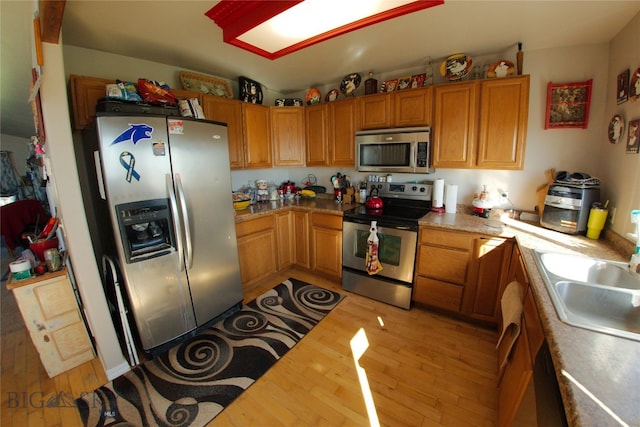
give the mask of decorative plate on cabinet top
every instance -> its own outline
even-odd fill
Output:
[[[611,120],[608,127],[608,136],[609,142],[613,144],[617,144],[622,138],[624,130],[624,120],[621,116],[616,114]]]
[[[458,80],[467,75],[472,67],[472,57],[461,53],[452,55],[445,59],[441,65],[440,70],[440,75],[451,81]]]
[[[491,78],[498,77],[505,77],[509,76],[513,74],[515,70],[514,64],[510,61],[502,59],[502,60],[497,61],[490,65],[487,73],[487,77]]]
[[[338,99],[339,95],[339,91],[338,90],[334,88],[327,93],[325,97],[325,102],[332,102]]]
[[[306,95],[306,101],[307,105],[310,105],[319,103],[321,99],[321,94],[319,90],[315,88],[310,88]]]
[[[351,73],[344,77],[341,83],[340,87],[340,91],[346,96],[354,95],[353,93],[359,86],[361,82],[361,76],[356,73]]]

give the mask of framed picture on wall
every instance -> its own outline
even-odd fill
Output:
[[[640,152],[640,119],[629,121],[628,132],[628,138],[626,150],[626,153],[630,154],[634,154]]]
[[[592,79],[583,82],[569,83],[548,83],[547,92],[547,105],[546,112],[545,129],[581,128],[586,129],[588,125],[592,85]]]
[[[621,104],[629,100],[629,84],[630,70],[626,68],[626,70],[619,74],[617,78],[617,104]]]

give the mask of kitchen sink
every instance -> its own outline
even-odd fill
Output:
[[[640,279],[628,271],[625,263],[576,255],[534,250],[535,259],[539,267],[557,313],[561,320],[568,324],[599,332],[640,341]]]

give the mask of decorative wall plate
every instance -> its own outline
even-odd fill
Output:
[[[233,98],[233,94],[229,82],[226,80],[219,78],[191,72],[181,71],[179,74],[179,78],[183,89],[229,98]]]
[[[351,73],[344,77],[343,81],[341,83],[340,87],[340,91],[346,96],[354,95],[353,93],[359,86],[361,82],[361,76],[356,73]]]
[[[440,68],[440,75],[451,81],[458,80],[467,75],[472,67],[472,58],[465,54],[459,53],[461,54],[455,54],[450,56],[443,61]]]
[[[321,95],[320,91],[316,88],[310,88],[307,93],[305,98],[307,106],[308,105],[316,104],[321,101]]]
[[[624,131],[624,120],[621,116],[616,114],[611,120],[608,127],[608,136],[609,142],[613,144],[617,144],[622,138]]]
[[[380,91],[382,93],[388,92],[392,92],[396,90],[398,85],[398,79],[396,78],[397,79],[392,79],[384,81],[381,86]]]
[[[339,95],[339,91],[338,90],[334,88],[327,93],[325,97],[325,102],[332,102],[338,99]]]
[[[505,77],[509,76],[513,74],[515,70],[514,64],[510,61],[502,59],[502,60],[497,61],[490,65],[487,73],[487,77],[491,78],[498,77]]]

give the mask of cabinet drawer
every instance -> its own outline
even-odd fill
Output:
[[[428,228],[422,228],[420,231],[420,244],[424,243],[441,246],[456,248],[465,250],[469,250],[471,246],[471,243],[475,236],[473,234],[439,230]]]
[[[465,284],[469,256],[468,253],[455,249],[439,248],[425,245],[421,245],[419,249],[418,260],[418,274],[459,284]]]
[[[414,288],[413,301],[457,312],[459,311],[463,292],[463,286],[443,282],[423,277],[417,277]]]
[[[262,216],[258,218],[246,221],[236,223],[236,231],[237,237],[243,236],[274,227],[274,217],[271,213],[270,215]]]
[[[342,220],[343,220],[342,216],[334,215],[320,214],[314,212],[311,217],[312,225],[315,226],[328,228],[340,230],[342,229]]]

